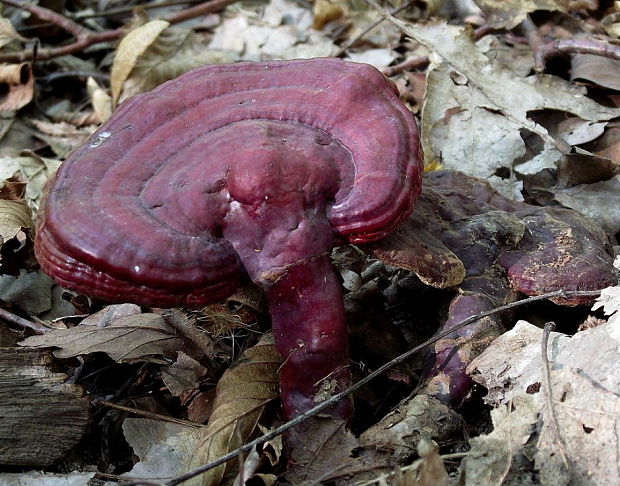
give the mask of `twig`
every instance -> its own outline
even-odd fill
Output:
[[[107,17],[115,15],[130,13],[137,8],[145,10],[153,9],[157,9],[174,6],[199,3],[199,0],[171,0],[160,2],[148,3],[116,7],[93,13],[92,12],[86,13],[77,13],[69,16],[75,20],[80,20],[94,18]]]
[[[594,297],[600,295],[601,290],[589,291],[567,291],[560,290],[527,298],[507,304],[465,319],[448,330],[439,333],[433,337],[386,363],[345,390],[333,396],[295,418],[285,423],[268,433],[253,440],[209,463],[163,483],[146,480],[140,480],[122,484],[125,486],[175,486],[229,461],[242,453],[246,453],[256,446],[272,439],[301,423],[331,406],[360,388],[392,367],[406,360],[414,354],[439,340],[480,319],[529,303],[546,299],[585,296]]]
[[[100,405],[134,414],[152,419],[174,423],[194,428],[198,428],[203,426],[203,424],[163,415],[139,409],[128,407],[104,400],[97,400],[94,404]]]
[[[214,341],[210,336],[191,325],[189,319],[178,311],[174,310],[165,311],[162,316],[166,322],[180,332],[183,336],[191,341],[207,358],[211,360],[215,353],[216,345]]]
[[[533,52],[534,62],[534,68],[536,72],[541,73],[545,71],[547,61],[551,58],[569,54],[590,54],[613,59],[620,60],[620,46],[601,41],[590,39],[575,39],[555,40],[545,41],[531,19],[528,16],[522,23],[522,27],[526,35],[529,44]]]
[[[150,9],[157,9],[165,7],[198,3],[199,0],[173,0],[169,1],[152,3],[138,4],[107,9],[97,12],[90,12],[86,13],[82,12],[77,13],[67,12],[65,15],[69,18],[75,21],[95,18],[108,17],[130,13],[137,8],[147,11]],[[17,29],[19,33],[25,33],[37,29],[49,27],[56,24],[49,22],[39,24],[24,26]]]
[[[12,313],[4,309],[0,308],[0,318],[22,327],[31,329],[37,334],[44,334],[48,332],[53,329],[40,324],[31,321],[23,318]]]
[[[384,17],[374,22],[363,31],[340,48],[334,55],[334,57],[340,57],[350,48],[358,42],[371,31],[379,25],[386,19]],[[409,0],[408,2],[390,12],[391,15],[395,15],[408,8],[413,2],[413,0]]]
[[[548,425],[549,429],[552,433],[554,442],[557,443],[562,460],[568,472],[570,473],[570,465],[567,458],[566,447],[560,432],[559,424],[553,402],[553,396],[552,392],[550,364],[548,356],[548,343],[551,332],[555,330],[555,323],[551,322],[547,322],[544,327],[542,339],[542,348],[541,353],[543,372],[543,388],[545,396],[546,408],[549,413],[549,421]]]
[[[171,15],[164,19],[173,24],[179,23],[186,20],[218,11],[235,2],[237,0],[210,0]]]
[[[382,71],[385,76],[390,77],[405,71],[419,69],[426,67],[430,62],[429,58],[426,56],[409,59],[396,65],[387,67]]]
[[[1,3],[25,10],[42,20],[50,22],[74,36],[75,41],[63,46],[39,49],[36,58],[40,60],[46,60],[82,51],[92,45],[120,39],[126,32],[125,28],[121,28],[99,32],[85,27],[62,15],[43,7],[16,0],[0,0]],[[164,19],[173,24],[202,15],[220,10],[237,0],[210,0],[173,14]],[[20,52],[10,53],[0,53],[0,62],[22,62],[34,60],[33,50],[25,50]]]

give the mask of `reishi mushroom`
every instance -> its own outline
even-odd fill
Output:
[[[377,256],[386,263],[412,271],[426,284],[439,288],[454,287],[458,292],[450,303],[441,331],[446,331],[467,318],[515,301],[523,294],[534,296],[558,290],[598,290],[618,283],[618,276],[613,265],[614,253],[610,238],[597,222],[571,209],[560,207],[542,207],[511,200],[498,193],[488,182],[457,171],[427,172],[424,178],[424,189],[417,202],[415,211],[388,237],[372,245]],[[471,390],[472,381],[466,370],[470,362],[504,330],[502,316],[495,314],[475,322],[437,341],[431,349],[423,378],[425,393],[452,405],[459,405]],[[552,299],[557,304],[573,306],[591,302],[595,296],[568,296]]]
[[[422,160],[417,125],[411,112],[399,101],[397,87],[370,65],[325,58],[321,59],[214,65],[198,68],[125,102],[96,133],[67,159],[49,185],[39,220],[35,254],[42,268],[61,285],[109,301],[130,301],[148,306],[169,307],[174,306],[199,307],[226,297],[235,290],[246,273],[266,294],[278,351],[286,360],[281,369],[281,393],[286,417],[293,417],[346,386],[350,379],[346,325],[341,287],[327,255],[335,244],[374,242],[391,232],[408,216],[421,189]],[[335,416],[349,418],[352,410],[346,400],[329,411]]]

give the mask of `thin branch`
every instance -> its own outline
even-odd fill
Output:
[[[14,314],[4,309],[0,308],[0,318],[19,326],[33,330],[37,334],[44,334],[48,332],[53,329],[37,323],[28,320]]]
[[[2,0],[2,3],[18,9],[26,10],[41,20],[47,21],[59,27],[79,39],[91,30],[77,23],[58,13],[46,8],[38,6],[37,5],[16,0]]]
[[[541,353],[543,372],[543,388],[545,396],[546,408],[549,413],[548,429],[552,432],[554,442],[557,444],[562,460],[567,471],[570,473],[570,465],[567,457],[566,446],[560,433],[560,429],[555,407],[553,403],[553,398],[551,382],[551,375],[550,364],[548,354],[548,343],[551,332],[555,330],[555,323],[551,322],[546,322],[544,328],[541,343],[542,346]]]
[[[136,415],[141,416],[155,420],[170,422],[194,428],[199,428],[203,426],[203,424],[159,414],[147,411],[125,406],[104,400],[97,400],[95,404],[123,411]]]
[[[183,10],[164,18],[172,24],[179,23],[186,20],[218,11],[237,1],[235,0],[211,0]]]
[[[338,50],[334,57],[340,57],[350,48],[358,42],[370,32],[384,21],[386,17],[382,17],[373,23],[355,37],[348,42]],[[406,9],[411,6],[414,0],[410,0],[406,2],[406,3],[390,12],[391,15],[395,15]]]
[[[533,52],[534,62],[534,68],[536,72],[541,73],[545,71],[547,61],[554,57],[573,54],[590,54],[617,60],[620,60],[620,46],[605,42],[592,39],[574,39],[554,40],[546,41],[541,35],[538,29],[531,19],[528,16],[521,24]]]
[[[0,0],[1,3],[25,10],[42,20],[50,22],[74,36],[76,40],[64,46],[39,49],[36,55],[37,60],[46,60],[82,51],[92,45],[117,40],[124,36],[126,29],[122,28],[98,32],[85,27],[62,15],[43,7],[16,0]],[[170,24],[175,24],[191,18],[218,11],[237,0],[211,0],[175,13],[165,18]],[[10,53],[0,53],[0,62],[8,62],[13,63],[31,61],[35,58],[33,49]]]
[[[255,447],[276,437],[336,403],[360,388],[389,369],[406,360],[416,353],[441,339],[478,320],[510,309],[537,301],[556,298],[563,298],[585,296],[595,297],[600,295],[601,290],[587,291],[567,291],[560,290],[527,298],[507,304],[465,319],[448,330],[439,333],[430,339],[415,347],[386,363],[342,392],[333,396],[309,410],[264,435],[249,442],[221,457],[216,460],[163,483],[147,480],[132,481],[128,483],[123,483],[123,486],[175,486],[206,472],[242,454],[248,452]]]
[[[430,63],[430,59],[426,56],[417,57],[410,59],[398,64],[384,68],[382,72],[385,76],[390,77],[400,73],[404,71],[414,70],[424,68]]]

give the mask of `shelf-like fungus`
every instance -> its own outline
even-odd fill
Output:
[[[110,301],[130,301],[145,305],[198,307],[223,298],[233,292],[245,274],[265,290],[278,349],[285,359],[281,372],[281,389],[285,413],[290,417],[305,411],[349,382],[346,324],[340,284],[327,256],[333,246],[347,241],[361,243],[378,240],[396,228],[411,211],[421,186],[421,158],[417,125],[411,112],[400,102],[395,86],[373,67],[334,59],[318,59],[208,66],[199,68],[125,102],[88,142],[70,156],[49,185],[38,229],[36,255],[43,269],[63,286]],[[334,416],[349,417],[352,408],[349,401],[332,408]]]
[[[386,263],[413,271],[424,283],[439,288],[453,287],[459,291],[451,302],[441,331],[447,331],[463,320],[517,300],[521,294],[534,296],[556,291],[593,291],[617,284],[618,277],[613,265],[614,254],[610,238],[595,221],[568,208],[535,206],[503,197],[487,182],[456,171],[429,172],[424,179],[424,189],[411,216],[391,235],[374,245],[376,255]],[[466,371],[468,364],[504,329],[501,316],[495,313],[456,331],[434,343],[425,375],[426,393],[452,404],[460,404],[470,391],[472,382]],[[552,300],[558,304],[574,306],[592,301],[596,296],[559,296]]]

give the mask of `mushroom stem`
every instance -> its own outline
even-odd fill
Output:
[[[277,348],[285,361],[281,368],[281,393],[285,415],[290,418],[300,414],[350,385],[350,371],[348,367],[348,343],[345,314],[341,286],[327,256],[303,260],[287,269],[286,273],[266,290]],[[345,399],[329,411],[331,415],[347,419],[352,416],[352,402]]]

